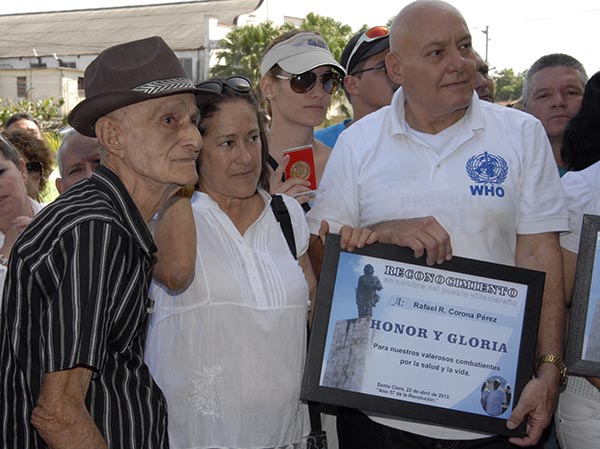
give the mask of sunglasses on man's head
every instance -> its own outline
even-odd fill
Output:
[[[304,73],[287,76],[278,74],[277,78],[288,80],[290,81],[290,86],[293,91],[300,94],[308,92],[316,85],[317,79],[319,79],[325,92],[330,95],[334,93],[340,82],[340,75],[336,72],[327,72],[319,76],[313,72],[309,71]]]
[[[201,83],[195,86],[199,88],[213,91],[217,93],[222,94],[225,88],[228,88],[236,92],[241,93],[249,93],[252,89],[252,85],[249,79],[242,76],[235,75],[226,78],[222,80],[210,80]]]
[[[381,39],[389,35],[389,28],[386,26],[377,26],[369,29],[364,32],[357,41],[354,46],[351,52],[346,65],[346,71],[348,71],[351,62],[353,57],[360,47],[364,42],[371,42],[376,40]]]
[[[43,170],[44,168],[43,163],[38,161],[33,161],[35,162],[27,162],[26,165],[26,169],[28,173],[38,173],[41,175],[43,174]]]

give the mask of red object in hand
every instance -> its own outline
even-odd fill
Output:
[[[300,178],[308,180],[310,183],[309,190],[316,190],[317,187],[315,169],[312,144],[307,146],[303,146],[284,150],[284,154],[290,155],[290,160],[285,170],[286,179],[295,177],[296,178]]]

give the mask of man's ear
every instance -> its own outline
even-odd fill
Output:
[[[118,157],[122,157],[124,153],[123,140],[124,140],[123,129],[121,122],[110,116],[102,116],[96,123],[95,128],[97,139],[108,154],[117,156]]]
[[[386,68],[387,73],[390,80],[399,85],[403,85],[403,66],[401,57],[395,52],[390,51],[386,56],[385,62]]]
[[[352,96],[360,96],[359,79],[357,76],[350,75],[346,75],[343,79],[344,87],[347,92]]]
[[[55,179],[55,185],[59,195],[63,193],[64,189],[62,178],[59,177]]]

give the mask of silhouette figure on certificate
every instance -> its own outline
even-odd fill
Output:
[[[374,267],[370,264],[366,264],[363,269],[364,274],[359,277],[358,284],[356,290],[356,300],[359,318],[370,316],[372,315],[372,310],[376,305],[379,300],[379,296],[377,292],[383,288],[381,283],[378,277],[374,275]]]

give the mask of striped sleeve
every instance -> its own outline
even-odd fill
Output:
[[[89,220],[72,227],[63,237],[53,251],[40,266],[37,275],[40,279],[53,279],[54,286],[48,298],[46,312],[41,318],[41,323],[44,346],[45,372],[59,371],[82,365],[101,373],[106,357],[106,347],[112,323],[117,321],[119,292],[125,290],[128,282],[125,268],[130,257],[129,251],[131,246],[126,238],[110,223],[105,221]]]

